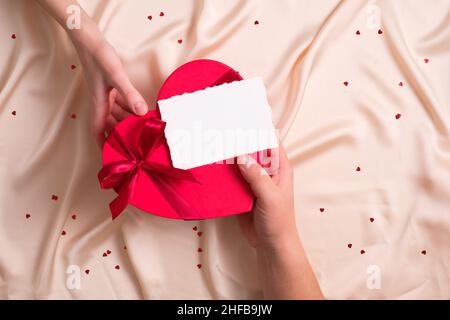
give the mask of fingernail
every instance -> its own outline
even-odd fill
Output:
[[[250,155],[246,154],[243,155],[239,156],[238,157],[238,164],[240,164],[242,168],[243,167],[244,167],[248,169],[250,166],[256,163],[257,163]]]
[[[142,115],[146,114],[148,110],[146,104],[143,102],[139,102],[135,104],[135,111],[137,115]]]
[[[248,155],[246,154],[242,154],[244,155],[239,155],[237,158],[237,164],[241,166],[246,166],[246,165],[248,161]]]

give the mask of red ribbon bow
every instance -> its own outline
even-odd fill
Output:
[[[191,172],[168,165],[153,162],[149,160],[152,152],[164,142],[164,136],[165,122],[155,118],[150,117],[145,123],[139,135],[137,147],[136,144],[124,143],[119,135],[115,130],[111,131],[108,142],[113,148],[127,159],[106,164],[98,173],[98,178],[102,189],[108,189],[113,188],[118,190],[118,195],[109,205],[114,220],[127,206],[132,197],[139,174],[144,172],[157,182],[165,196],[170,198],[170,202],[178,213],[191,209],[187,203],[176,191],[170,180],[184,180],[194,182],[198,182]]]

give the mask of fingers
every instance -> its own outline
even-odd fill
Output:
[[[134,87],[131,83],[128,77],[122,69],[113,78],[113,84],[120,94],[117,98],[120,100],[119,103],[122,107],[124,107],[137,115],[144,115],[148,112],[148,107],[143,98],[140,94]]]
[[[238,157],[238,165],[242,175],[249,184],[255,196],[258,198],[266,199],[270,197],[273,191],[274,185],[273,181],[264,169],[251,157],[247,155],[243,155]]]
[[[250,229],[253,222],[253,220],[252,213],[242,213],[244,214],[240,214],[236,215],[238,222],[243,233],[246,235],[249,233],[249,229]]]
[[[124,109],[119,105],[117,103],[113,103],[112,107],[111,108],[111,115],[119,122],[123,120],[130,115],[132,114],[128,112],[128,111]]]
[[[134,113],[133,108],[129,106],[127,102],[120,92],[115,88],[112,88],[110,92],[110,104],[112,107],[115,103],[117,104],[123,109],[130,113]]]
[[[96,58],[98,63],[106,73],[109,84],[116,88],[123,97],[130,111],[138,115],[143,115],[147,113],[148,107],[143,98],[131,83],[128,76],[125,71],[121,62],[114,49],[109,45],[103,47],[96,53]]]
[[[117,90],[117,89],[114,88],[110,91],[109,96],[110,114],[119,122],[123,120],[130,115],[131,115],[130,111],[132,112],[121,95]]]
[[[108,115],[106,119],[106,125],[105,127],[106,133],[108,136],[113,129],[119,122],[111,115]]]
[[[288,158],[285,150],[283,146],[280,141],[278,151],[279,167],[278,172],[279,182],[281,186],[286,186],[290,188],[293,178],[293,171]]]
[[[257,245],[257,241],[256,236],[253,230],[253,213],[242,213],[244,214],[240,214],[236,215],[240,228],[242,232],[249,242],[252,247],[256,247]]]
[[[98,144],[101,149],[105,140],[105,130],[107,135],[119,122],[127,117],[130,113],[125,110],[115,103],[111,108],[111,112],[112,113],[108,114],[109,105],[105,103],[98,103],[94,105],[93,130]]]
[[[97,142],[100,148],[102,148],[105,138],[106,119],[108,112],[108,101],[104,101],[104,99],[94,99],[93,103],[94,105],[93,112],[93,116],[92,129]]]

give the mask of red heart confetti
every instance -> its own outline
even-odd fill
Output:
[[[118,265],[116,265],[115,268],[116,270],[120,270],[120,266]]]
[[[380,35],[384,33],[383,32],[380,28],[378,31],[378,35],[379,33]]]
[[[62,236],[66,235],[66,231],[64,230],[62,230],[61,235],[64,235]]]
[[[12,115],[15,116],[16,116],[16,111],[14,111],[16,110],[12,111]]]
[[[365,254],[365,250],[361,250],[360,252],[361,256],[363,254]]]
[[[74,220],[76,220],[77,217],[76,214],[74,214],[70,217]]]
[[[348,248],[352,248],[352,244],[350,243],[346,246],[348,246]]]
[[[107,253],[105,251],[103,254],[103,257],[107,257]]]
[[[193,228],[194,231],[197,231],[198,229],[197,225],[196,227],[195,225]]]
[[[16,39],[16,34],[12,34],[11,37],[12,39]]]
[[[358,29],[356,32],[356,35],[360,35],[360,31]]]
[[[112,253],[110,252],[112,251],[108,250],[106,252],[108,255]]]
[[[87,268],[85,271],[86,274],[89,274],[90,272],[89,268],[88,270]]]
[[[348,81],[344,81],[346,82],[343,82],[344,86],[348,86],[349,82],[348,84]]]
[[[254,25],[259,25],[259,21],[257,20],[255,20],[254,23]]]
[[[319,212],[324,212],[326,210],[323,208],[318,209],[321,211]]]
[[[26,215],[26,219],[29,219],[31,216],[28,212]]]
[[[162,17],[164,16],[164,12],[160,12],[159,16]]]
[[[422,253],[420,254],[426,255],[427,254],[426,250],[424,250],[420,252]]]
[[[200,269],[202,266],[202,264],[197,264],[197,268]]]
[[[374,222],[374,218],[371,217],[369,220],[371,221],[369,222]]]
[[[123,249],[126,250],[127,250],[127,246],[124,246]]]
[[[202,248],[198,248],[197,252],[198,251],[200,253],[204,252],[203,251],[203,249]]]
[[[200,238],[201,237],[203,233],[202,232],[198,232],[197,234]]]
[[[72,70],[76,69],[76,65],[73,64],[70,66],[71,70]]]
[[[428,63],[429,61],[428,57],[427,59],[426,57],[424,60],[425,63]]]
[[[183,40],[182,39],[178,39],[177,42],[180,44],[182,44]]]
[[[150,15],[148,16],[147,17],[148,20],[152,20],[152,16]]]
[[[401,88],[403,86],[403,82],[399,82],[398,84]]]
[[[357,172],[361,171],[361,168],[358,166],[356,169]]]
[[[55,201],[59,200],[58,199],[58,196],[54,194],[52,194],[51,199]]]
[[[397,120],[400,119],[401,115],[402,114],[397,113],[395,116],[395,117]]]

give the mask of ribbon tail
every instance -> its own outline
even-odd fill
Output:
[[[128,205],[133,195],[135,186],[137,179],[139,169],[135,174],[130,174],[129,178],[124,182],[119,191],[117,196],[109,205],[113,220],[119,216],[125,209]]]
[[[122,198],[119,194],[114,200],[110,202],[109,206],[111,213],[112,218],[113,220],[119,216],[125,209],[128,205],[128,202],[123,200],[123,196]]]

